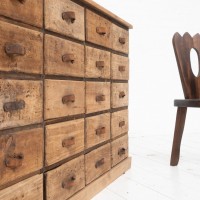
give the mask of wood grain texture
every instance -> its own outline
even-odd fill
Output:
[[[85,112],[85,83],[80,81],[57,80],[55,80],[45,79],[45,119],[50,119],[67,116],[72,115],[81,114]],[[62,102],[62,98],[67,95],[72,95],[72,93],[75,97],[75,101],[74,102],[64,103]]]
[[[86,118],[86,148],[88,148],[103,142],[109,139],[110,139],[110,113],[105,113],[107,114],[103,114],[91,117]],[[102,134],[98,134],[97,131],[99,129],[105,129]]]
[[[114,108],[126,106],[128,105],[128,83],[112,83],[111,90],[111,107]],[[121,92],[122,93],[124,93],[124,95],[120,97]]]
[[[123,160],[128,157],[128,135],[126,135],[118,139],[113,141],[111,144],[111,153],[112,151],[111,155],[112,159],[111,158],[112,163],[112,167],[114,166]]]
[[[86,71],[85,76],[91,78],[105,78],[109,79],[110,77],[110,52],[101,50],[87,46],[86,47],[86,54],[85,69]],[[97,62],[100,62],[98,61],[103,61],[103,67],[97,67]]]
[[[111,115],[111,137],[114,138],[124,133],[128,132],[128,126],[129,128],[128,121],[128,110],[123,110],[121,111],[113,112]],[[119,123],[124,122],[124,125],[122,126],[119,125],[121,124]]]
[[[47,200],[63,200],[67,199],[75,193],[80,190],[85,186],[85,182],[84,165],[84,156],[80,156],[80,157],[73,159],[73,160],[66,163],[55,169],[48,172],[47,171],[46,178],[46,196]],[[75,176],[74,185],[71,187],[67,188],[63,188],[62,185],[63,181],[70,180],[72,176]]]
[[[28,73],[41,74],[43,70],[43,34],[39,32],[31,30],[14,25],[1,21],[0,22],[0,71],[13,72],[23,72]],[[20,45],[25,51],[25,55],[10,55],[6,54],[5,49],[5,45],[9,43],[12,43]],[[0,8],[1,10],[1,5]]]
[[[4,79],[0,79],[0,130],[13,127],[22,126],[30,124],[33,124],[42,122],[42,108],[43,102],[42,98],[43,94],[42,87],[42,81],[24,80],[16,80]],[[8,103],[9,102],[16,102],[21,100],[25,102],[25,106],[23,109],[19,110],[14,110],[9,112],[5,112],[4,108],[4,104]]]
[[[27,130],[16,132],[9,134],[0,136],[0,184],[1,186],[5,184],[15,180],[16,179],[24,176],[41,169],[43,166],[43,129],[41,128],[37,128],[35,129]],[[17,156],[20,155],[22,156],[21,163],[21,165],[9,166],[5,162],[9,160],[15,162],[17,161]]]
[[[84,8],[77,4],[69,0],[60,0],[59,3],[55,0],[45,0],[45,28],[52,31],[71,37],[76,38],[80,40],[85,40],[84,17]],[[62,14],[64,12],[74,12],[75,14],[75,20],[73,23],[69,20],[65,21],[64,19],[63,21]]]
[[[43,175],[37,175],[32,177],[18,183],[0,191],[0,199],[5,200],[43,200]]]
[[[98,111],[110,109],[110,83],[108,82],[86,82],[86,113],[96,112]],[[97,102],[96,97],[100,95],[106,96],[104,101],[98,101]]]
[[[28,0],[23,3],[23,4],[19,2],[21,1],[15,0],[1,0],[0,3],[0,15],[3,15],[10,18],[33,25],[38,27],[42,27],[43,23],[43,0],[36,0],[32,1]]]
[[[46,137],[45,146],[46,146],[45,150],[46,158],[46,165],[50,165],[66,158],[80,152],[84,150],[84,119],[80,119],[76,120],[65,122],[49,125],[46,126],[46,134],[45,132]],[[69,145],[63,146],[63,142],[66,140],[67,141],[68,140],[69,141]],[[72,142],[74,143],[70,143],[70,139]]]
[[[127,57],[122,56],[115,54],[112,53],[111,56],[111,77],[112,79],[123,80],[128,80],[129,78],[129,58]]]
[[[49,35],[46,34],[45,37],[45,74],[56,75],[73,76],[80,77],[84,77],[84,46],[80,44],[59,38]],[[74,62],[69,61],[65,63],[62,59],[63,55],[65,55],[66,54],[73,54],[74,56]]]

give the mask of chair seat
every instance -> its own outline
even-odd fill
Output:
[[[179,107],[199,107],[200,109],[200,99],[181,99],[183,100],[178,99],[176,100],[174,100],[174,106]]]

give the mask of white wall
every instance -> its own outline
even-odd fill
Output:
[[[130,31],[130,58],[131,62],[130,67],[131,71],[130,88],[130,132],[136,134],[146,134],[150,133],[161,134],[173,134],[176,110],[173,106],[173,102],[174,98],[183,98],[183,94],[172,44],[172,37],[175,32],[183,33],[188,32],[193,35],[199,32],[200,34],[200,0],[136,0],[94,0],[98,3],[134,25],[134,29]],[[200,127],[198,126],[200,117],[200,110],[196,109],[189,109],[185,131],[186,132],[200,132]]]

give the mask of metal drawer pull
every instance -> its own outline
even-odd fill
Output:
[[[121,156],[125,154],[126,153],[126,149],[124,148],[120,148],[118,151],[118,155]]]
[[[62,56],[62,61],[65,62],[71,62],[73,64],[75,61],[75,55],[73,54],[66,54]]]
[[[77,175],[72,175],[72,176],[68,178],[62,182],[62,188],[67,189],[69,189],[75,186],[76,176]]]
[[[105,64],[104,61],[96,61],[96,67],[100,69],[103,69]]]
[[[105,35],[106,33],[106,29],[103,27],[98,27],[97,26],[96,31],[99,35]]]
[[[75,101],[75,95],[73,94],[69,94],[71,95],[67,95],[62,98],[62,103],[65,104],[70,103],[74,103]]]
[[[11,102],[4,103],[3,108],[5,112],[9,112],[19,110],[21,110],[25,108],[25,101],[23,100],[19,100],[21,101]]]
[[[25,55],[25,48],[18,44],[14,43],[6,43],[5,46],[5,51],[7,55],[18,55],[22,56]]]
[[[124,66],[119,66],[118,70],[121,72],[124,72],[126,67]]]
[[[66,21],[69,21],[70,19],[71,23],[74,23],[76,19],[75,12],[71,11],[67,11],[69,12],[63,12],[62,15],[62,19]]]
[[[96,135],[102,135],[106,133],[106,128],[105,127],[101,127],[101,128],[96,129]]]
[[[24,158],[24,156],[21,152],[20,154],[16,154],[7,156],[5,160],[5,163],[6,167],[13,169],[15,169],[22,166],[22,162]]]
[[[75,137],[70,137],[72,138],[64,139],[62,142],[62,146],[67,148],[68,147],[69,147],[75,144]]]
[[[105,101],[105,95],[100,95],[96,96],[96,101],[99,102]]]
[[[22,4],[24,4],[26,1],[27,0],[17,0]]]
[[[124,91],[123,91],[119,93],[119,98],[124,98],[126,96]]]
[[[98,168],[102,166],[103,164],[104,166],[105,161],[103,157],[102,159],[98,160],[95,165],[95,168]]]
[[[121,121],[120,123],[119,121],[119,127],[121,127],[125,126],[125,121]]]
[[[119,39],[119,43],[124,44],[126,43],[126,39],[121,37]]]

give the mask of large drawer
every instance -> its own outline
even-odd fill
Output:
[[[0,79],[0,130],[2,129],[33,124],[42,122],[42,108],[43,102],[42,98],[43,94],[42,85],[42,81],[24,80],[23,80]]]
[[[0,71],[13,72],[23,72],[28,73],[41,74],[43,70],[43,34],[37,31],[32,30],[0,21]],[[5,1],[8,2],[12,2],[10,1]],[[33,2],[31,1],[26,1],[29,2]],[[1,5],[0,8],[1,10]]]
[[[28,0],[1,0],[0,3],[0,15],[3,15],[10,18],[23,22],[30,24],[35,26],[42,27],[43,23],[43,0],[32,0],[34,1]]]
[[[45,74],[52,75],[60,75],[69,76],[84,77],[84,46],[80,44],[73,42],[49,35],[45,35]]]
[[[85,111],[85,83],[82,81],[78,81],[58,80],[54,80],[46,79],[45,82],[45,119],[50,119],[67,116],[79,114],[83,114]]]
[[[46,165],[50,165],[66,158],[80,152],[84,150],[84,119],[79,119],[77,120],[76,120],[65,122],[49,125],[46,126],[46,134],[45,132],[46,138],[45,145],[46,149],[45,151]]]
[[[110,82],[86,82],[86,113],[96,112],[104,110],[110,109]]]
[[[85,186],[85,182],[84,163],[84,156],[80,156],[80,157],[74,159],[66,163],[55,169],[48,172],[47,171],[46,178],[46,199],[49,200],[65,200],[67,199],[75,193],[80,190]]]
[[[14,133],[10,133],[3,135],[0,136],[0,177],[1,177],[0,181],[0,185],[3,185],[16,179],[24,176],[41,169],[43,166],[43,129],[41,128],[35,128],[37,129],[32,129],[28,130],[20,131]]]
[[[32,177],[18,183],[0,191],[0,199],[3,200],[43,200],[43,175],[37,175]]]
[[[84,8],[81,6],[69,0],[59,0],[59,2],[56,0],[45,0],[45,28],[52,31],[71,37],[76,38],[80,40],[85,40],[84,15]]]

